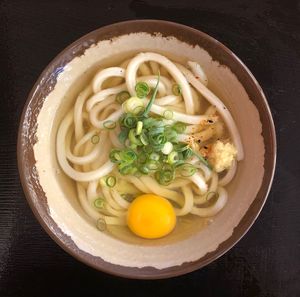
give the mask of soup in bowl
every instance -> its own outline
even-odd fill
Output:
[[[203,33],[177,24],[159,21],[136,21],[113,25],[92,32],[70,46],[49,65],[30,97],[29,105],[34,103],[34,115],[24,112],[23,124],[28,120],[34,129],[22,126],[18,148],[25,144],[30,148],[20,157],[23,179],[33,209],[44,226],[64,248],[83,261],[99,269],[127,277],[156,278],[180,274],[203,266],[223,253],[239,239],[252,224],[264,202],[273,176],[275,153],[275,141],[272,120],[263,94],[251,74],[229,50]]]

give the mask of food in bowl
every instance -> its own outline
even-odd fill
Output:
[[[205,218],[214,216],[224,208],[228,199],[228,195],[225,187],[234,177],[239,161],[243,159],[243,147],[237,127],[231,113],[221,100],[208,88],[209,82],[204,70],[199,63],[192,61],[182,64],[172,60],[165,55],[153,52],[139,52],[121,62],[119,66],[112,65],[98,69],[92,80],[88,81],[77,97],[74,103],[66,112],[59,126],[56,139],[56,150],[58,162],[64,173],[74,180],[80,205],[101,231],[106,230],[106,225],[119,225],[127,227],[138,236],[150,239],[158,238],[168,235],[176,226],[176,217],[191,215]]]
[[[97,30],[77,41],[59,55],[46,69],[29,96],[28,104],[24,111],[19,136],[19,160],[22,182],[29,202],[39,220],[48,232],[65,250],[91,266],[114,274],[138,278],[155,278],[181,274],[202,267],[218,257],[230,248],[244,234],[255,219],[265,199],[273,175],[274,145],[271,117],[264,98],[255,80],[248,71],[230,51],[209,36],[181,25],[158,21],[135,21],[110,26]],[[68,112],[74,108],[79,94],[84,94],[85,90],[100,70],[119,66],[126,60],[131,60],[142,53],[155,53],[163,56],[175,63],[183,66],[193,73],[187,62],[193,61],[200,65],[208,79],[208,89],[220,99],[232,116],[237,127],[241,139],[244,156],[243,160],[239,161],[239,149],[230,133],[228,124],[219,114],[219,121],[224,123],[224,137],[216,148],[222,152],[228,142],[234,150],[233,155],[235,159],[230,171],[235,173],[234,177],[225,187],[228,197],[225,207],[213,216],[203,217],[191,213],[183,216],[176,216],[176,225],[174,221],[173,210],[183,206],[168,200],[164,195],[145,191],[136,192],[133,196],[127,194],[136,189],[124,180],[135,176],[119,174],[119,162],[113,163],[115,171],[123,178],[110,178],[111,172],[100,178],[97,191],[108,182],[108,190],[117,190],[128,195],[120,196],[129,204],[134,197],[137,204],[131,202],[132,220],[126,215],[124,225],[113,225],[96,220],[86,212],[78,198],[77,182],[65,174],[58,161],[56,148],[58,131]],[[158,217],[162,218],[162,213],[170,220],[161,230],[155,226],[151,231],[141,228],[135,214],[143,211],[152,213],[153,206],[157,211]],[[171,81],[170,75],[159,66],[159,71],[153,71],[153,85],[147,84],[151,89],[151,93],[145,99],[138,98],[146,107],[153,94],[157,81],[162,84],[164,75]],[[156,119],[160,117],[163,122],[173,119],[175,112],[180,113],[184,106],[175,104],[162,115],[147,114]],[[104,139],[98,135],[91,134],[86,144],[90,149],[98,145]],[[198,116],[206,111],[209,106],[208,100],[199,95],[199,103],[203,110],[194,115],[185,114],[191,116]],[[127,106],[121,102],[136,96],[135,90],[133,94],[119,96],[123,114],[127,113]],[[94,206],[95,196],[88,205],[94,210],[96,205],[101,211],[105,202],[102,195]],[[110,121],[102,132],[109,134],[118,131]],[[161,185],[152,172],[140,177],[149,178],[168,190],[169,185]],[[71,152],[75,157],[84,155],[76,155],[72,136],[68,136],[61,141],[72,141],[70,145]],[[208,204],[220,198],[216,193],[207,194]],[[212,154],[207,159],[209,166],[217,166]],[[159,87],[153,104],[159,106],[156,101],[162,97]],[[89,116],[85,110],[82,117],[88,124]],[[179,84],[176,80],[174,90],[177,94]],[[217,174],[221,180],[227,170]],[[101,86],[105,89],[110,82],[108,81]],[[78,165],[67,162],[74,169]],[[220,169],[229,165],[220,163]],[[105,214],[117,220],[119,217]],[[193,173],[193,169],[187,170],[188,174]],[[79,182],[85,187],[88,182]],[[112,103],[113,108],[120,103]],[[110,141],[109,136],[103,145]],[[113,112],[109,110],[106,118]],[[152,195],[150,199],[143,195]],[[151,70],[151,63],[146,62]],[[198,189],[193,185],[193,192]],[[87,167],[85,172],[92,171]],[[120,78],[112,78],[115,82]],[[178,170],[178,178],[182,179]],[[144,84],[138,90],[144,89]],[[82,126],[87,131],[89,127]],[[119,150],[124,148],[113,147]]]

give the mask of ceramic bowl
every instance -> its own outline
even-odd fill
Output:
[[[236,244],[251,227],[263,207],[270,189],[274,173],[276,153],[276,142],[273,120],[263,91],[247,67],[225,46],[213,38],[202,32],[186,26],[170,22],[154,20],[138,20],[119,23],[100,28],[80,38],[60,53],[46,68],[41,74],[29,95],[21,118],[18,142],[18,163],[21,180],[27,200],[39,222],[50,236],[66,251],[77,259],[99,270],[122,277],[149,279],[165,278],[183,274],[205,266],[219,257]],[[102,233],[86,218],[77,200],[73,183],[60,171],[55,154],[55,137],[58,125],[66,111],[73,103],[77,94],[100,66],[118,62],[122,58],[142,51],[153,51],[167,54],[182,63],[188,59],[199,62],[203,67],[209,79],[209,88],[222,99],[231,112],[240,132],[245,151],[245,159],[239,163],[237,174],[228,187],[229,201],[225,208],[202,228],[203,220],[191,218],[182,221],[172,234],[159,240],[144,240],[131,236],[129,232],[111,228],[111,233]]]

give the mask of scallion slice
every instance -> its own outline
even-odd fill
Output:
[[[174,84],[172,87],[172,91],[175,96],[180,96],[182,93],[182,89],[180,85],[178,84]]]
[[[131,98],[127,100],[122,104],[123,110],[127,113],[137,114],[141,112],[143,109],[144,105],[143,100],[137,97],[131,97]]]
[[[118,136],[118,138],[120,142],[120,143],[124,144],[126,140],[128,137],[129,129],[122,129]]]
[[[158,75],[157,82],[152,95],[150,100],[148,104],[145,109],[144,113],[143,114],[144,117],[147,117],[149,112],[156,97],[158,90],[159,83],[160,79],[160,73],[158,73]]]
[[[177,167],[181,175],[181,176],[185,177],[189,177],[195,174],[197,170],[198,169],[191,164],[187,163],[183,163],[183,164]]]
[[[139,98],[143,98],[147,96],[150,92],[150,89],[147,83],[145,82],[138,82],[135,87],[136,95]]]
[[[173,111],[169,110],[165,110],[163,114],[163,117],[168,120],[171,120],[173,117]]]
[[[172,165],[172,164],[176,163],[179,159],[178,157],[178,153],[174,151],[172,152],[168,155],[167,162]]]
[[[142,121],[138,121],[137,123],[136,130],[136,135],[140,135],[142,132],[143,126],[143,122]]]
[[[101,218],[97,220],[97,228],[101,231],[105,231],[107,227],[106,223],[104,219]]]
[[[116,184],[116,177],[112,176],[108,176],[106,179],[106,185],[109,187],[114,187]]]
[[[211,200],[215,195],[217,200],[219,196],[219,193],[214,191],[211,191],[206,194],[206,199],[207,201]]]
[[[91,143],[94,144],[95,144],[99,143],[100,139],[99,135],[93,135],[91,139]]]
[[[116,100],[119,104],[123,104],[125,101],[131,97],[129,92],[127,91],[123,91],[119,93],[116,96]]]
[[[103,198],[98,198],[94,201],[94,205],[96,209],[97,208],[100,209],[104,207],[104,204],[105,202]]]
[[[160,159],[160,155],[158,153],[154,153],[154,152],[150,154],[149,157],[150,160],[158,161]]]
[[[117,149],[114,149],[110,152],[109,157],[111,161],[111,162],[115,163],[119,163],[122,159],[121,155],[121,151]]]
[[[186,128],[186,124],[185,124],[181,122],[176,122],[178,123],[175,123],[172,127],[176,132],[181,133],[185,132]]]
[[[116,126],[116,122],[115,122],[111,120],[108,120],[104,122],[103,125],[104,128],[110,130],[115,128]]]
[[[128,128],[133,128],[135,127],[138,120],[137,117],[130,114],[126,114],[121,120],[121,126]]]
[[[171,183],[174,180],[175,176],[175,172],[173,168],[174,167],[169,166],[165,166],[160,170],[155,172],[155,178],[158,182],[159,183],[163,185],[167,185]]]

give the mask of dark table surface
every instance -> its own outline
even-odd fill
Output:
[[[300,1],[272,1],[248,0],[224,1],[195,0],[173,1],[159,0],[135,1],[65,0],[61,1],[39,0],[0,0],[0,296],[124,296],[185,296],[188,291],[190,296],[236,296],[293,297],[300,296],[300,219],[300,87]],[[69,44],[86,33],[104,25],[123,20],[139,18],[152,18],[169,20],[185,24],[204,31],[222,42],[235,52],[251,70],[264,89],[272,111],[277,131],[278,145],[277,171],[272,189],[263,211],[247,235],[228,253],[205,268],[177,278],[155,281],[139,281],[116,278],[94,270],[75,260],[54,243],[37,222],[27,204],[19,180],[16,158],[16,141],[19,118],[28,93],[40,73],[50,60]]]

